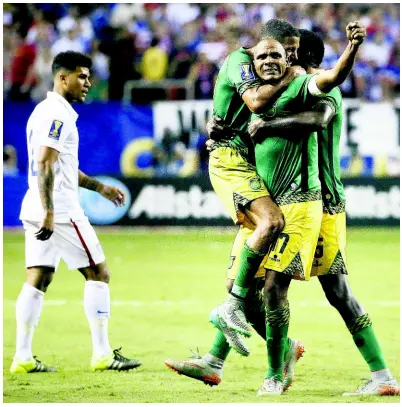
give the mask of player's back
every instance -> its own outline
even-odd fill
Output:
[[[54,180],[53,197],[55,221],[70,221],[70,219],[78,219],[83,217],[83,212],[79,204],[78,195],[78,146],[79,140],[76,122],[78,115],[67,101],[60,95],[54,92],[48,92],[48,97],[36,106],[28,121],[26,129],[27,145],[29,162],[28,175],[28,182],[29,188],[23,202],[20,218],[26,220],[42,220],[43,212],[38,183],[38,167],[37,160],[41,146],[53,148],[59,152],[58,158],[53,166],[54,172]]]
[[[325,102],[330,104],[334,110],[335,114],[331,121],[326,128],[317,132],[318,136],[319,175],[321,183],[323,203],[325,212],[333,213],[342,212],[345,208],[345,198],[343,185],[341,181],[340,154],[340,141],[342,125],[342,96],[339,88],[335,88],[324,97]]]
[[[240,48],[229,55],[224,62],[219,72],[214,90],[213,103],[213,113],[223,119],[226,125],[230,127],[236,137],[228,143],[231,146],[241,148],[250,147],[249,137],[247,133],[247,125],[249,121],[251,113],[249,109],[242,99],[243,94],[247,89],[262,85],[261,81],[255,73],[254,69],[252,56],[248,54],[246,49]]]
[[[291,132],[288,137],[281,132],[276,135],[274,131],[270,131],[269,137],[255,146],[257,171],[265,183],[271,195],[278,201],[292,199],[306,199],[307,194],[313,195],[319,193],[320,187],[318,172],[318,156],[317,135],[313,132],[295,134]],[[289,115],[303,111],[312,98],[308,90],[308,83],[313,75],[303,75],[293,80],[286,90],[277,100],[267,113],[260,116],[266,119]]]

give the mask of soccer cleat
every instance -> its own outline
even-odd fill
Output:
[[[48,372],[56,372],[56,368],[42,364],[41,361],[37,360],[35,355],[32,360],[24,362],[19,360],[15,358],[14,359],[10,368],[10,372],[13,373],[27,373]]]
[[[105,358],[101,359],[92,359],[91,367],[94,372],[97,371],[112,370],[123,371],[127,371],[138,367],[142,364],[139,360],[133,359],[129,359],[123,356],[120,352],[122,348],[113,350],[113,355],[110,355]]]
[[[294,374],[296,363],[303,355],[305,351],[303,342],[297,340],[291,339],[291,344],[290,349],[284,357],[284,362],[283,367],[284,365],[283,374],[284,378],[283,383],[283,392],[286,392],[294,381]]]
[[[239,333],[228,327],[223,319],[218,315],[217,308],[215,308],[210,315],[210,321],[214,326],[220,330],[225,337],[230,347],[234,349],[238,353],[243,356],[249,356],[250,352],[242,337]]]
[[[275,379],[275,378],[271,377],[271,378],[264,379],[264,382],[257,394],[259,396],[271,396],[280,395],[284,392],[283,388],[283,384],[282,382]]]
[[[367,381],[355,390],[356,391],[343,393],[343,396],[370,396],[374,395],[381,396],[396,396],[400,394],[400,390],[399,385],[396,379],[392,378],[392,379],[385,381],[376,380],[372,379],[369,380],[365,379],[361,379]]]
[[[211,386],[218,385],[222,379],[223,369],[214,368],[210,365],[198,354],[192,351],[193,355],[188,358],[191,360],[185,361],[181,361],[170,359],[166,360],[165,363],[166,366],[176,372],[180,375],[184,375],[191,378],[201,381]]]
[[[238,302],[234,303],[226,301],[214,309],[212,312],[215,312],[224,323],[227,328],[231,329],[247,337],[250,337],[252,333],[250,326],[249,326],[243,311],[240,307]]]

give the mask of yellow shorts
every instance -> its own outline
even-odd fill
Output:
[[[346,216],[345,212],[333,214],[323,213],[322,223],[311,272],[311,276],[320,276],[328,274],[347,274],[346,263]]]
[[[320,231],[322,216],[322,202],[318,200],[314,201],[296,203],[280,206],[285,218],[285,227],[278,239],[274,248],[263,260],[259,269],[256,274],[255,278],[260,278],[265,276],[265,269],[270,269],[292,275],[294,279],[309,280],[314,256]],[[230,263],[228,269],[227,278],[235,279],[239,267],[240,253],[248,237],[253,233],[252,229],[240,225],[239,231],[235,239],[232,249]]]
[[[214,189],[226,209],[236,224],[242,224],[245,216],[244,207],[257,198],[270,195],[256,171],[255,166],[249,163],[239,152],[232,148],[228,147],[218,147],[210,153],[209,164],[209,173],[211,182]]]

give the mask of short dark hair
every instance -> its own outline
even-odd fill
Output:
[[[317,68],[321,65],[324,55],[325,50],[324,43],[320,36],[313,32],[309,30],[304,29],[300,29],[300,46],[298,52],[298,58],[299,64],[305,69],[310,68]]]
[[[60,69],[64,69],[68,70],[72,72],[76,70],[77,67],[85,67],[91,69],[92,65],[92,61],[90,57],[81,53],[73,51],[68,51],[57,54],[53,61],[52,66],[52,74],[55,75]]]
[[[261,39],[268,38],[272,38],[281,43],[286,37],[300,37],[299,31],[292,25],[286,21],[281,19],[271,19],[266,23],[262,29],[261,34]]]

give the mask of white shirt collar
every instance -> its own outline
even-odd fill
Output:
[[[63,97],[59,94],[55,92],[51,91],[47,92],[47,98],[53,99],[63,104],[63,105],[72,116],[75,122],[77,120],[79,116],[68,101]]]

